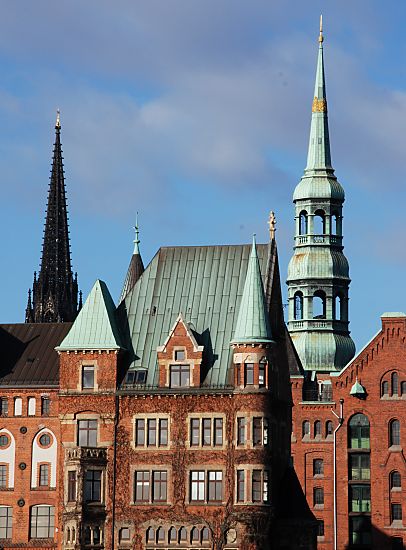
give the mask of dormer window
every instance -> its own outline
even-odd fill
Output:
[[[183,387],[190,387],[190,365],[170,365],[170,388]]]
[[[177,361],[184,361],[186,357],[185,356],[185,350],[181,349],[183,350],[175,350],[174,353],[174,360]]]

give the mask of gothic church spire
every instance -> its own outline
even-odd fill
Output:
[[[75,320],[78,310],[77,300],[78,294],[77,276],[72,274],[69,238],[68,220],[62,152],[60,136],[61,131],[60,114],[58,109],[55,127],[55,140],[46,214],[40,271],[38,277],[34,277],[32,300],[29,299],[26,311],[26,322],[66,322]]]

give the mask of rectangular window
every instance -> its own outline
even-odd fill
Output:
[[[238,418],[237,419],[237,445],[244,445],[246,442],[246,418],[244,417],[240,417]]]
[[[322,520],[318,520],[317,523],[317,536],[320,537],[324,537],[324,521]]]
[[[211,446],[211,419],[206,419],[205,417],[202,422],[202,445],[205,446]]]
[[[49,397],[42,397],[41,400],[41,415],[44,416],[49,416],[50,412],[50,407],[51,401]]]
[[[404,550],[403,539],[402,537],[391,537],[391,550]]]
[[[153,477],[153,494],[152,498],[153,502],[167,502],[167,471],[155,471],[152,473]]]
[[[254,364],[248,363],[246,363],[245,366],[245,385],[253,385],[254,383]]]
[[[145,444],[145,420],[143,419],[137,419],[136,422],[136,446],[144,446]]]
[[[268,502],[269,500],[269,473],[266,469],[263,473],[263,502]]]
[[[214,445],[217,446],[222,446],[223,444],[223,419],[221,418],[215,418],[214,421]]]
[[[237,502],[244,502],[245,500],[245,471],[243,470],[237,470]]]
[[[168,444],[168,419],[160,419],[159,422],[159,445],[162,446],[167,446]]]
[[[205,471],[191,471],[190,476],[191,481],[190,492],[190,500],[198,502],[204,502],[205,498]]]
[[[22,400],[20,397],[16,397],[14,400],[14,416],[21,416],[22,414]]]
[[[185,351],[183,350],[176,350],[175,353],[175,361],[184,361],[185,359]]]
[[[86,447],[97,447],[97,420],[78,420],[78,445]]]
[[[68,502],[75,502],[76,500],[76,471],[68,471]]]
[[[12,507],[4,506],[0,506],[0,539],[12,539]]]
[[[402,506],[403,505],[395,503],[397,504],[391,504],[391,517],[392,521],[401,521],[402,519]]]
[[[264,387],[265,385],[265,363],[260,363],[259,366],[259,387]]]
[[[324,505],[324,489],[319,487],[315,487],[313,491],[313,502],[314,506],[319,505]]]
[[[8,399],[6,398],[0,398],[0,416],[7,416],[8,414]]]
[[[350,542],[355,546],[369,546],[371,543],[371,521],[370,517],[364,516],[354,516],[350,518]]]
[[[40,538],[53,538],[54,532],[55,510],[53,506],[42,505],[38,505],[31,508],[31,514],[30,537],[35,539]]]
[[[255,502],[261,502],[261,481],[262,483],[261,476],[261,470],[253,470],[252,473],[252,501]]]
[[[237,386],[241,386],[241,364],[237,364],[235,365],[236,379],[236,384]]]
[[[156,446],[157,440],[156,434],[157,420],[155,419],[148,419],[147,424],[147,445],[150,446]]]
[[[41,464],[39,467],[39,486],[49,486],[49,464]]]
[[[150,471],[135,471],[135,502],[149,502],[150,496]]]
[[[370,512],[371,510],[370,485],[350,485],[350,512]]]
[[[324,471],[324,463],[323,459],[314,459],[313,462],[313,474],[314,476],[318,475],[319,476],[323,475]]]
[[[93,366],[83,366],[82,369],[82,389],[94,389],[95,375],[95,367]]]
[[[208,501],[213,501],[222,502],[222,483],[223,471],[208,471]]]
[[[190,365],[170,365],[170,388],[183,387],[190,387]]]
[[[8,488],[7,487],[7,470],[8,466],[5,464],[1,464],[0,467],[0,489]]]
[[[101,502],[101,484],[102,474],[101,470],[87,470],[85,475],[84,488],[84,500],[87,502]]]
[[[359,481],[364,480],[362,481],[370,480],[370,454],[350,454],[349,459],[350,479],[352,480]]]
[[[262,418],[258,417],[254,418],[253,419],[253,446],[262,445]]]
[[[190,445],[193,446],[199,446],[200,442],[200,419],[196,418],[192,418],[190,422]]]
[[[28,400],[28,415],[31,416],[35,416],[36,408],[36,399],[33,397],[29,397]]]

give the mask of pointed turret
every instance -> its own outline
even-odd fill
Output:
[[[259,262],[257,254],[255,236],[254,234],[252,246],[243,293],[241,300],[237,321],[232,344],[259,343],[268,343],[272,341],[264,291]]]
[[[46,215],[40,272],[37,279],[34,279],[33,292],[33,302],[31,308],[29,303],[26,312],[26,322],[29,318],[34,322],[64,322],[73,321],[77,314],[78,285],[72,274],[70,251],[67,207],[65,189],[63,161],[60,137],[61,126],[59,110],[58,109],[55,127],[55,140]]]
[[[322,19],[320,22],[320,29],[318,55],[307,162],[304,173],[294,192],[293,200],[295,204],[296,216],[296,224],[294,254],[288,267],[289,305],[289,331],[303,365],[306,370],[326,371],[339,370],[354,356],[355,348],[349,332],[348,297],[350,279],[348,262],[343,252],[342,239],[342,210],[345,197],[343,188],[337,180],[331,162],[324,63]]]
[[[140,241],[139,237],[138,216],[137,214],[136,224],[134,228],[135,230],[134,250],[132,255],[123,287],[119,302],[120,303],[125,299],[128,294],[132,289],[144,271],[144,267],[142,259],[139,248]]]

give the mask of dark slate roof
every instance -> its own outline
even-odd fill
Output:
[[[156,385],[158,376],[156,348],[163,344],[180,312],[191,328],[199,344],[205,347],[202,366],[205,377],[204,384],[214,386],[227,384],[232,351],[230,346],[243,292],[251,244],[196,247],[169,247],[160,249],[118,309],[123,331],[127,336],[126,347],[134,353],[129,368],[148,368],[147,385]],[[257,245],[257,252],[266,295],[272,333],[277,338],[285,339],[285,334],[276,247],[274,243]]]
[[[0,372],[0,386],[20,387],[43,386],[57,386],[59,382],[59,362],[58,355],[54,348],[61,343],[71,327],[73,323],[28,323],[24,324],[0,324],[0,347],[1,351]]]

